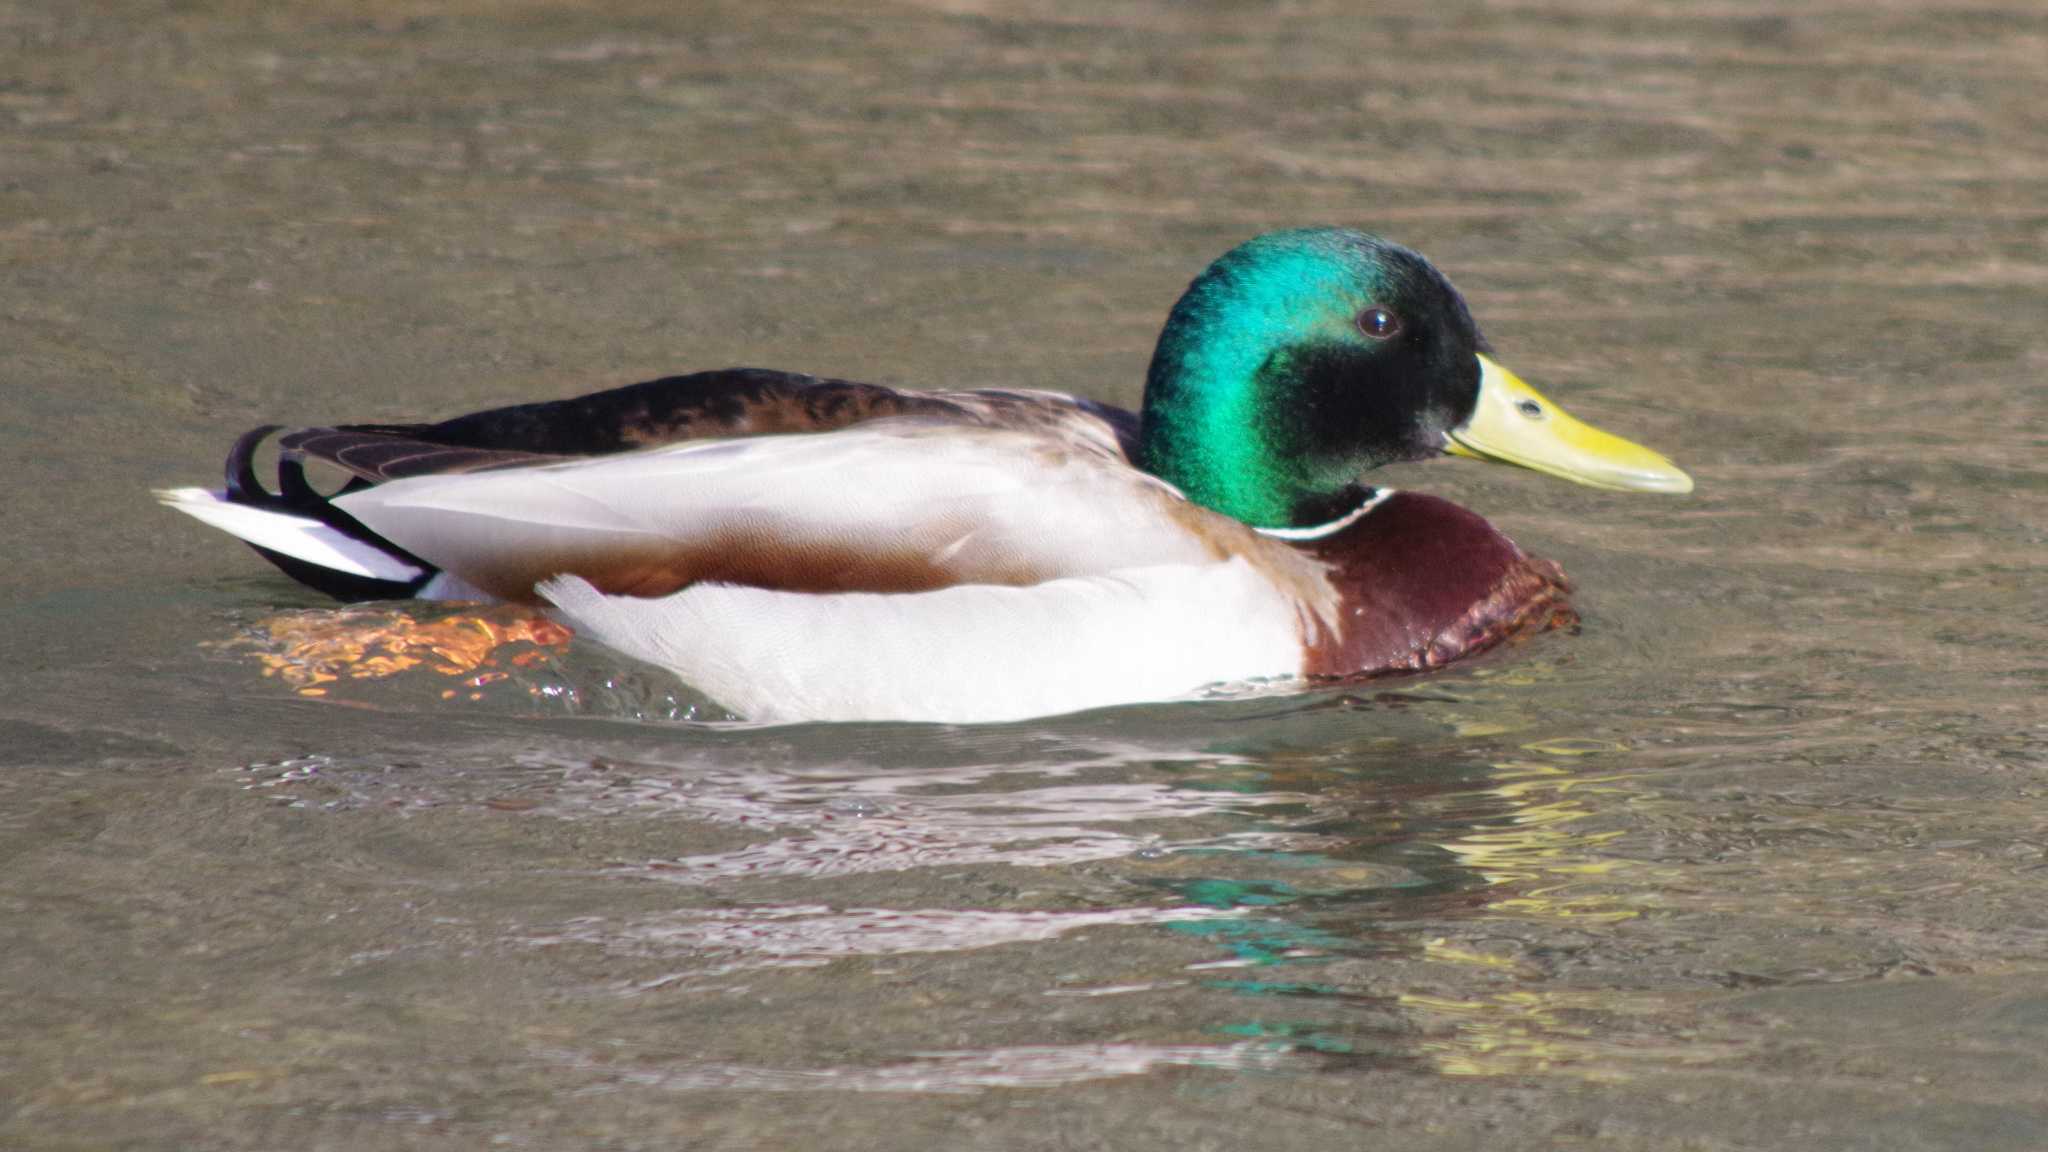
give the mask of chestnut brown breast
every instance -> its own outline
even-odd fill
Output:
[[[1481,517],[1446,500],[1418,493],[1396,492],[1356,523],[1327,538],[1299,546],[1326,565],[1340,600],[1335,630],[1324,629],[1307,647],[1304,672],[1312,677],[1350,677],[1425,670],[1492,648],[1512,639],[1577,622],[1568,600],[1570,585],[1556,564],[1528,555]]]

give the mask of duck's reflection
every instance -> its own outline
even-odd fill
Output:
[[[862,766],[818,770],[714,767],[677,775],[652,764],[610,765],[608,772],[566,782],[552,806],[559,813],[658,814],[761,831],[768,838],[739,849],[622,865],[620,871],[690,884],[720,884],[774,877],[825,877],[985,864],[1040,868],[1206,847],[1246,850],[1311,848],[1329,839],[1261,814],[1314,807],[1308,794],[1221,792],[1183,786],[1187,774],[1205,764],[1227,764],[1225,757],[1181,758],[1172,776],[1140,770],[1122,779],[1103,778],[1122,767],[1162,761],[1156,751],[1108,750],[1090,764],[971,766],[911,771]],[[1085,770],[1091,779],[1063,779]]]
[[[952,1091],[1131,1074],[1155,1067],[1344,1060],[1450,1075],[1624,1076],[1640,1066],[1722,1059],[1729,1053],[1684,1033],[1690,1006],[1673,997],[1573,984],[1578,958],[1622,945],[1631,922],[1656,914],[1674,877],[1619,844],[1643,795],[1631,752],[1614,741],[1529,737],[1538,726],[1481,676],[1415,693],[1337,694],[1149,711],[1034,730],[830,729],[777,733],[692,729],[679,739],[637,741],[628,754],[593,757],[570,741],[520,757],[515,799],[461,795],[463,773],[451,773],[443,803],[475,803],[558,821],[651,821],[703,850],[592,863],[597,877],[676,885],[678,901],[665,911],[610,912],[520,927],[511,941],[591,974],[593,991],[632,998],[718,996],[787,970],[819,970],[887,997],[891,958],[988,955],[963,962],[1004,966],[1006,950],[1038,948],[1029,965],[1048,1004],[1171,1002],[1174,1027],[1102,1044],[1015,1046],[1014,1023],[1000,1046],[892,1064],[827,1069],[672,1063],[637,1077],[672,1089],[739,1082],[761,1087]],[[432,792],[435,778],[413,774],[407,795]],[[347,791],[332,763],[311,775]],[[287,772],[268,784],[299,788],[307,772]]]
[[[971,1094],[994,1088],[1052,1088],[1089,1081],[1144,1074],[1171,1068],[1278,1071],[1314,1067],[1303,1055],[1262,1043],[1243,1042],[1217,1045],[1116,1043],[1003,1047],[976,1050],[919,1052],[904,1062],[865,1067],[775,1068],[737,1064],[681,1062],[665,1066],[620,1069],[571,1051],[546,1054],[566,1070],[594,1076],[600,1092],[636,1088],[675,1091],[734,1090],[780,1092],[818,1092]]]
[[[636,982],[630,990],[647,991],[694,979],[759,968],[822,966],[838,959],[962,951],[1013,944],[1054,940],[1068,933],[1098,928],[1190,923],[1229,918],[1234,914],[1203,908],[1126,908],[1101,910],[1033,911],[857,908],[841,909],[825,906],[770,905],[735,909],[680,910],[618,923],[591,917],[564,923],[551,932],[526,938],[531,945],[593,944],[613,953],[658,957],[687,956],[695,966],[677,974]],[[1133,985],[1117,991],[1140,991]]]

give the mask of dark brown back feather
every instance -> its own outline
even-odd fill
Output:
[[[701,439],[830,431],[877,419],[906,417],[972,425],[1041,426],[1050,431],[1079,417],[1100,421],[1128,459],[1138,426],[1135,414],[1115,407],[1048,394],[1002,391],[913,392],[865,383],[760,369],[738,368],[669,377],[573,398],[490,409],[436,423],[347,425],[296,430],[279,439],[286,452],[330,462],[371,483],[405,477],[533,465]]]
[[[288,454],[327,461],[366,481],[377,482],[411,476],[481,471],[489,469],[557,462],[570,457],[521,450],[455,446],[400,432],[351,426],[338,428],[306,428],[279,437],[279,447]]]

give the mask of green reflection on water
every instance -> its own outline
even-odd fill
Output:
[[[1308,925],[1277,919],[1177,921],[1165,925],[1173,932],[1214,941],[1228,949],[1238,964],[1263,965],[1322,960],[1332,953],[1351,947],[1348,940]]]

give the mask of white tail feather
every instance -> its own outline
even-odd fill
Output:
[[[199,488],[161,489],[155,493],[160,502],[254,545],[322,567],[357,576],[383,580],[409,581],[421,576],[423,570],[317,520],[231,502],[223,494]]]

